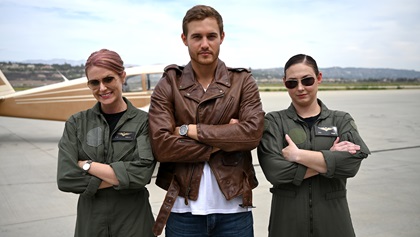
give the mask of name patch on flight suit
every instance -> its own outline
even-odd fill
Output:
[[[328,127],[326,126],[322,127],[316,126],[315,128],[315,132],[317,136],[334,136],[334,137],[338,136],[337,127],[333,126]]]
[[[112,139],[112,141],[131,141],[135,139],[135,132],[128,132],[124,131],[120,131],[116,133]]]

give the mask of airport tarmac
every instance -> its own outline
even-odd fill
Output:
[[[318,96],[330,108],[349,112],[355,120],[361,134],[372,153],[363,163],[356,177],[348,180],[348,199],[354,227],[357,237],[420,237],[420,183],[420,119],[420,90],[367,90],[365,91],[319,91]],[[0,237],[20,237],[24,236],[39,237],[68,237],[73,236],[76,215],[77,195],[58,191],[56,183],[57,145],[64,127],[64,122],[47,121],[4,117],[0,117]],[[271,186],[265,179],[259,166],[254,149],[254,162],[260,184],[254,191],[254,231],[256,237],[267,236],[267,228],[270,209],[271,194],[268,190]],[[286,92],[262,92],[261,95],[265,112],[283,109],[289,106],[290,100]],[[157,187],[154,178],[148,188],[151,194],[150,200],[154,214],[158,212],[165,193]]]

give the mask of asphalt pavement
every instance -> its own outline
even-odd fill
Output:
[[[417,199],[420,195],[420,113],[420,90],[387,90],[367,91],[320,91],[318,95],[329,108],[347,111],[352,115],[362,136],[372,153],[363,163],[356,177],[348,180],[348,199],[354,227],[357,236],[380,237],[420,237],[420,203]],[[0,117],[0,237],[19,237],[23,236],[40,237],[69,237],[73,235],[76,216],[77,194],[59,192],[56,183],[57,145],[64,127],[64,122],[47,121],[4,117]],[[270,185],[262,174],[254,149],[253,154],[254,163],[260,184],[254,191],[254,203],[257,208],[253,209],[255,237],[267,236],[267,229],[271,200]],[[289,106],[290,100],[286,92],[261,92],[265,112],[280,110]],[[150,200],[154,214],[158,212],[165,193],[157,187],[153,181],[148,187],[151,194]]]

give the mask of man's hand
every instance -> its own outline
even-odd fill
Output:
[[[231,120],[230,118],[229,124],[234,124],[239,123],[239,120],[237,119],[232,118]],[[212,153],[214,153],[220,150],[220,148],[214,147],[213,146],[211,154]]]
[[[179,135],[179,131],[180,127],[175,127],[174,134],[175,135]]]
[[[231,118],[229,122],[229,124],[234,124],[239,123],[239,120],[237,119]]]
[[[329,149],[332,151],[346,151],[350,153],[351,154],[355,154],[359,149],[360,151],[360,146],[348,141],[345,141],[339,142],[340,138],[338,137],[337,137],[333,144],[333,146]]]

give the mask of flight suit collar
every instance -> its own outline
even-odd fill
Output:
[[[123,99],[127,105],[127,112],[123,115],[128,117],[126,118],[134,118],[132,117],[136,116],[136,111],[133,109],[136,109],[132,104],[127,98],[123,97]],[[95,114],[100,115],[101,115],[101,111],[100,106],[101,106],[100,102],[98,102],[93,106],[92,110]]]
[[[331,112],[323,102],[319,99],[317,99],[317,101],[321,108],[321,112],[319,118],[317,119],[323,119],[327,118],[330,114]],[[286,112],[287,116],[295,121],[301,121],[301,120],[298,115],[296,110],[292,103],[291,103]]]

